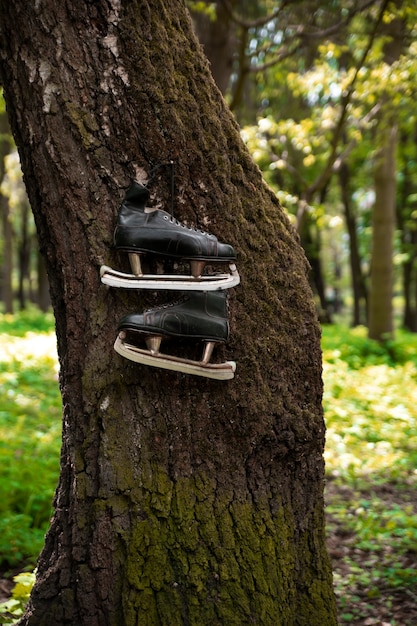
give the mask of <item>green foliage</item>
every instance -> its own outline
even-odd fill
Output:
[[[348,329],[341,326],[324,326],[323,331],[324,381],[325,386],[323,403],[327,428],[325,459],[328,478],[328,533],[334,536],[341,535],[340,543],[349,546],[341,560],[341,569],[334,574],[335,587],[342,622],[356,623],[364,617],[364,598],[372,604],[383,595],[407,589],[412,593],[417,583],[417,508],[415,502],[417,481],[417,335],[398,330],[396,340],[382,344],[368,339],[364,328]]]
[[[6,314],[0,315],[0,334],[9,334],[14,337],[22,337],[31,332],[36,333],[40,332],[49,333],[53,332],[54,328],[54,318],[52,312],[45,313],[34,307],[29,307],[15,315],[10,315]]]
[[[382,343],[368,338],[368,331],[366,327],[360,326],[351,329],[340,325],[330,325],[323,328],[323,353],[324,361],[328,364],[337,364],[343,361],[349,370],[356,370],[376,365],[386,365],[393,368],[410,363],[417,367],[417,335],[411,334],[400,329],[396,331],[395,340],[388,340]]]
[[[200,13],[209,16],[210,20],[215,21],[216,17],[216,2],[209,2],[197,0],[187,0],[187,5],[190,11],[194,13]]]
[[[417,399],[417,336],[400,332],[397,340],[381,344],[366,337],[365,329],[346,330],[341,327],[324,328],[323,347],[325,389],[323,401],[327,426],[327,443],[326,458],[328,470],[332,475],[355,481],[372,473],[373,481],[385,481],[390,478],[394,480],[408,473],[412,473],[417,465],[417,417],[415,408]]]
[[[11,598],[7,601],[0,604],[0,624],[17,624],[24,611],[30,595],[30,593],[35,582],[36,575],[36,571],[31,572],[23,572],[15,576],[13,579],[16,584],[13,589]]]
[[[415,184],[417,167],[414,111],[417,38],[415,3],[407,1],[397,6],[395,2],[386,4],[382,21],[374,38],[370,38],[379,10],[377,3],[357,15],[345,28],[339,28],[336,36],[317,37],[315,46],[300,49],[300,54],[287,54],[290,48],[287,42],[289,31],[283,24],[304,24],[304,14],[309,14],[310,23],[322,24],[325,33],[330,22],[337,23],[336,15],[339,9],[347,14],[349,3],[304,3],[289,3],[289,8],[282,7],[275,29],[263,28],[248,37],[248,56],[253,60],[253,49],[262,44],[267,51],[266,58],[270,59],[276,42],[286,52],[277,64],[259,62],[262,75],[253,72],[248,79],[251,83],[257,80],[258,88],[249,99],[256,112],[245,127],[246,116],[237,117],[243,126],[242,136],[264,177],[294,221],[297,215],[308,216],[308,231],[300,232],[309,261],[320,258],[325,286],[342,290],[343,296],[352,289],[348,283],[340,284],[340,275],[349,276],[351,271],[347,250],[353,239],[347,239],[346,229],[326,231],[332,216],[342,216],[348,206],[355,232],[366,289],[370,288],[369,268],[372,262],[370,240],[375,187],[373,174],[381,143],[383,112],[387,104],[397,123],[400,137],[397,162],[397,236],[395,240],[395,264],[398,268],[408,262],[411,279],[409,293],[415,293],[416,229]],[[397,37],[398,51],[387,58],[387,45],[393,33]],[[388,26],[395,23],[402,28],[397,32]],[[405,289],[399,278],[397,273],[397,289]],[[284,19],[286,9],[292,13],[292,19]],[[273,43],[271,33],[279,35]],[[337,259],[338,267],[334,266],[333,259]]]
[[[51,329],[52,320],[50,316],[36,315],[32,313],[15,316],[0,316],[0,411],[0,565],[12,567],[25,561],[34,562],[42,546],[44,533],[49,522],[53,495],[58,476],[61,423],[61,401],[57,379],[57,362],[54,333]],[[35,333],[26,329],[44,327],[48,332]],[[7,327],[9,334],[3,332]]]

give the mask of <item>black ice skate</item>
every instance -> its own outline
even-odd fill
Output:
[[[229,333],[227,313],[226,295],[224,291],[208,292],[195,291],[186,293],[180,301],[145,311],[143,314],[128,314],[119,323],[119,334],[113,348],[124,357],[136,362],[152,366],[220,380],[233,379],[236,365],[232,360],[217,364],[209,363],[215,343],[225,343]],[[173,338],[201,340],[205,343],[201,362],[160,353],[159,349],[163,338]],[[142,336],[147,349],[138,347],[135,342]],[[130,337],[135,343],[127,342]]]
[[[133,274],[127,274],[114,270],[107,266],[102,266],[100,272],[102,282],[110,286],[140,289],[210,290],[226,289],[236,285],[241,281],[235,265],[236,256],[232,246],[219,242],[215,236],[194,228],[190,228],[179,222],[168,213],[158,209],[147,208],[146,203],[149,196],[148,190],[142,185],[134,182],[128,190],[119,211],[114,237],[115,248],[128,252],[131,267]],[[140,257],[144,255],[151,255],[163,257],[177,261],[186,261],[190,263],[191,275],[143,274]],[[202,274],[207,264],[228,264],[230,273],[216,274]]]

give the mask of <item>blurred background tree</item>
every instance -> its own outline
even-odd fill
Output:
[[[2,219],[2,241],[0,247],[0,255],[2,270],[0,278],[0,290],[4,313],[13,313],[17,302],[19,310],[24,310],[29,302],[36,304],[42,311],[46,311],[50,305],[47,277],[43,261],[39,252],[34,221],[24,184],[17,151],[8,122],[3,98],[1,95],[0,100],[0,200]]]

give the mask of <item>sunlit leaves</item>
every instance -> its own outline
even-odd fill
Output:
[[[197,13],[201,13],[208,16],[212,20],[216,19],[216,2],[210,2],[195,0],[187,0],[187,5],[190,11]]]
[[[338,327],[324,331],[324,378],[325,382],[324,405],[327,428],[326,460],[328,472],[335,475],[348,477],[359,476],[397,476],[408,470],[412,475],[417,464],[417,353],[417,340],[413,343],[398,340],[385,346],[368,339],[364,328],[358,328],[348,332]]]

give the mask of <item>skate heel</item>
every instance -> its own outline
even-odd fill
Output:
[[[129,260],[133,275],[136,277],[141,277],[144,275],[141,266],[141,256],[139,253],[133,252],[135,253],[128,253]]]
[[[203,365],[207,365],[209,362],[211,358],[215,344],[217,342],[211,341],[207,341],[205,344],[201,361],[202,366]]]
[[[190,263],[191,275],[195,278],[200,278],[204,270],[206,263],[205,261],[191,260]]]
[[[158,355],[160,352],[160,347],[162,339],[162,335],[147,335],[145,339],[146,346],[149,351],[151,355]]]

